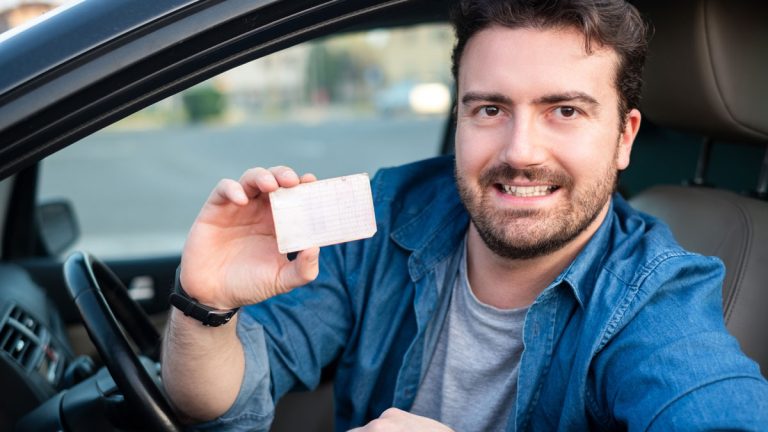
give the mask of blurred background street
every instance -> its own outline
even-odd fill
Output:
[[[75,246],[106,257],[178,253],[189,228],[206,197],[221,178],[238,178],[246,168],[258,166],[290,165],[300,173],[311,172],[322,178],[365,172],[373,176],[378,169],[438,155],[451,103],[452,79],[449,71],[453,33],[445,24],[356,32],[306,42],[242,65],[153,104],[43,160],[39,172],[39,201],[64,200],[72,204],[81,230],[80,242]],[[0,42],[23,30],[24,24],[57,12],[56,6],[76,8],[80,0],[0,0],[0,33]]]

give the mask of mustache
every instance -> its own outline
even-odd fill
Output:
[[[480,175],[479,184],[483,187],[488,187],[498,183],[510,183],[515,180],[524,179],[528,181],[545,183],[555,185],[562,188],[570,188],[573,183],[572,177],[561,171],[557,171],[546,168],[530,168],[520,169],[514,168],[508,165],[497,165],[486,170]]]

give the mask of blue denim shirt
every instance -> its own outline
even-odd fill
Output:
[[[711,429],[768,430],[768,386],[757,365],[745,356],[723,325],[721,289],[724,271],[721,261],[682,250],[662,222],[634,210],[617,194],[605,221],[574,261],[535,300],[526,316],[523,335],[525,349],[520,363],[516,417],[508,422],[508,430],[700,430]],[[407,410],[411,406],[445,312],[447,292],[443,286],[470,219],[458,196],[453,177],[454,159],[443,157],[380,172],[372,181],[378,229],[374,238],[323,248],[320,275],[313,283],[244,310],[238,320],[238,334],[246,348],[246,375],[235,404],[221,417],[198,427],[238,430],[268,430],[274,411],[273,401],[289,391],[316,387],[323,367],[336,361],[335,388],[336,430],[343,430],[369,422],[391,406]]]

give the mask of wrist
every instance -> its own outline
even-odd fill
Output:
[[[178,309],[185,315],[198,321],[206,326],[215,327],[228,323],[235,315],[240,307],[229,309],[220,309],[216,307],[199,302],[196,298],[191,296],[183,289],[180,278],[181,266],[177,270],[173,289],[169,299],[170,304]]]

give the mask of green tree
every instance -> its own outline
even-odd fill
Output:
[[[220,117],[226,111],[226,100],[224,95],[211,85],[193,87],[189,89],[182,94],[182,101],[188,120],[192,123],[198,123],[213,120]]]

